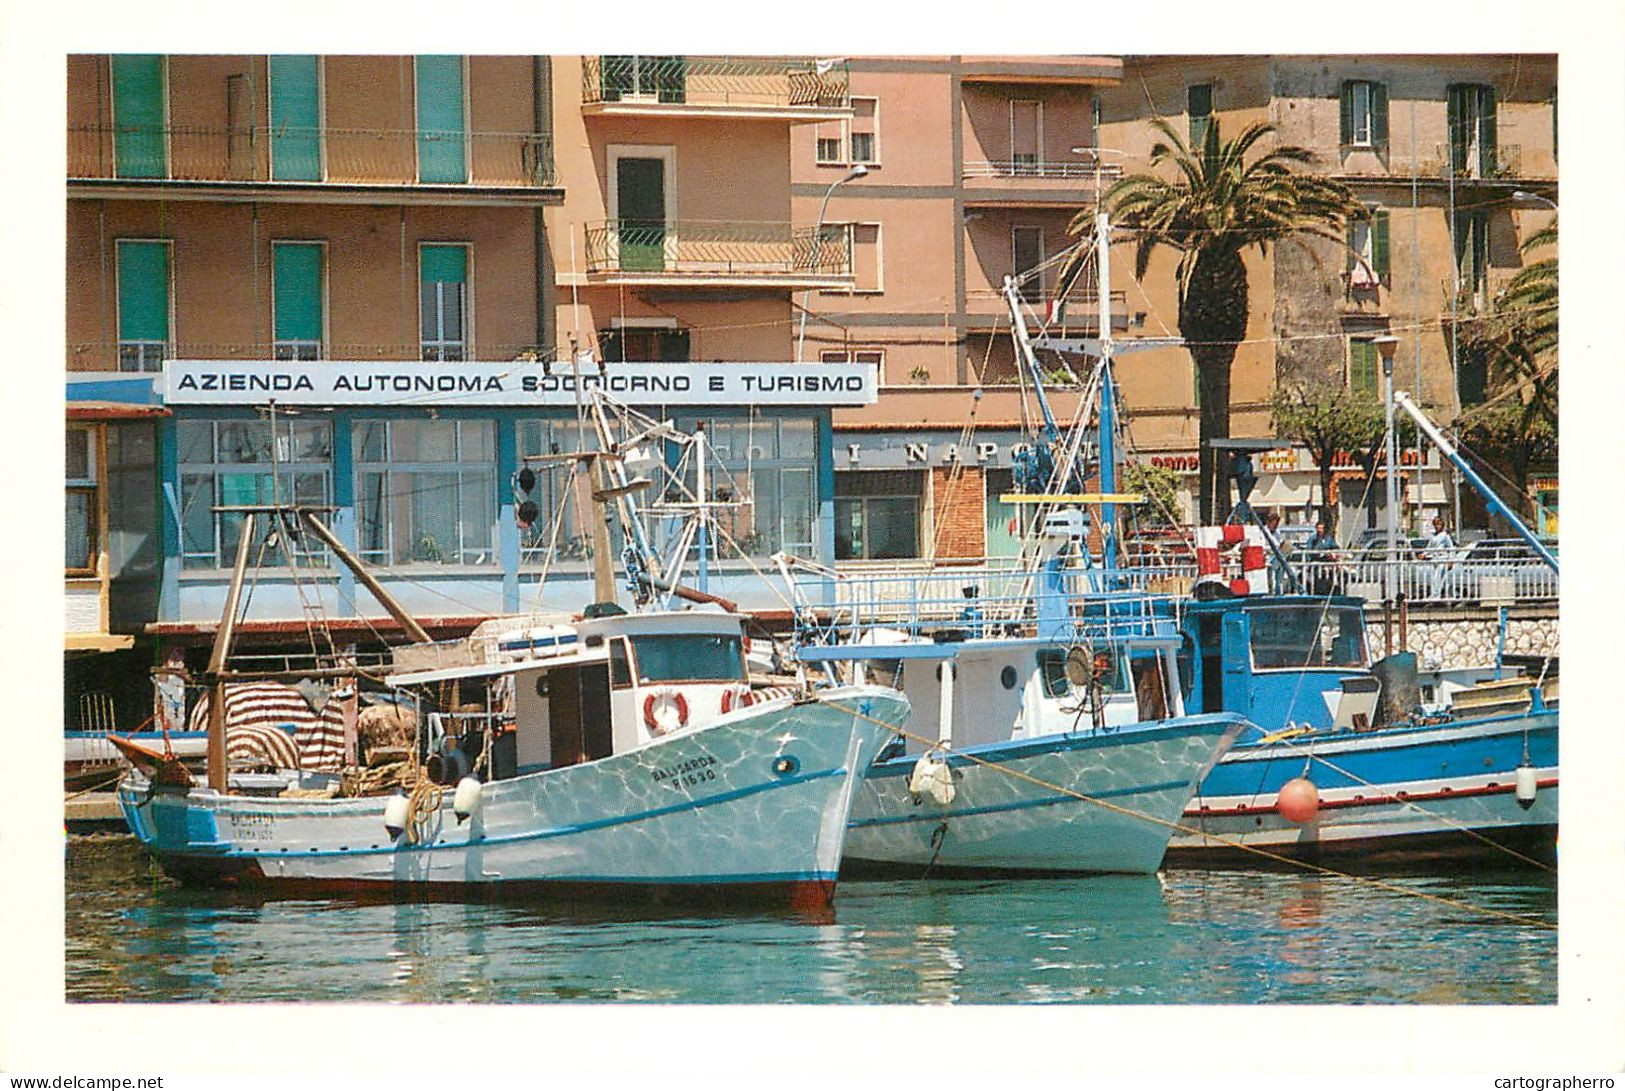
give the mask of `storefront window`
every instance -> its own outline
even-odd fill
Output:
[[[520,528],[521,564],[540,565],[546,561],[550,545],[554,546],[554,561],[585,561],[591,558],[591,527],[578,518],[573,469],[577,464],[569,460],[537,457],[599,450],[596,430],[589,424],[579,424],[574,420],[532,420],[517,423],[518,454],[521,466],[529,466],[537,478],[527,498],[537,504],[538,516],[531,526]],[[623,538],[618,517],[609,519],[612,550],[618,559]]]
[[[276,425],[274,453],[272,427],[267,420],[190,420],[178,422],[176,431],[182,490],[181,518],[183,565],[188,568],[219,568],[233,565],[244,512],[215,510],[215,508],[279,503],[324,506],[331,503],[331,423],[318,420],[285,420]],[[282,534],[267,546],[274,524],[269,518],[258,518],[252,547],[265,564],[283,563],[290,540],[297,563],[327,565],[327,551],[306,534],[295,541]]]
[[[713,556],[725,559],[742,554],[759,559],[780,551],[807,557],[815,553],[815,425],[811,419],[767,418],[754,414],[748,417],[718,418],[707,421],[707,445],[713,454],[708,465],[710,499],[735,504],[712,512],[717,541],[713,544]],[[699,423],[693,418],[679,419],[678,428],[691,434]],[[696,482],[692,464],[685,466],[685,479],[691,489]]]
[[[1000,497],[1017,491],[1014,485],[1013,472],[1009,469],[988,468],[984,470],[985,496],[985,552],[988,557],[1019,556],[1022,546],[1024,520],[1031,518],[1036,509],[1035,505],[1020,505],[1003,503]]]
[[[66,433],[66,506],[65,569],[71,572],[87,572],[95,569],[98,546],[96,531],[96,476],[94,450],[95,434],[87,428],[69,428]]]
[[[494,422],[486,421],[428,420],[373,420],[355,422],[353,439],[357,460],[357,507],[360,553],[365,562],[380,565],[414,564],[487,565],[496,563],[495,531],[496,483]]]
[[[918,471],[850,471],[836,474],[835,519],[835,556],[837,560],[916,558],[920,556],[921,520],[924,474]]]

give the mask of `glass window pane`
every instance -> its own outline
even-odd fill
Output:
[[[186,566],[208,566],[215,564],[214,517],[211,510],[214,501],[212,476],[203,474],[183,474],[182,479],[182,516],[181,520],[182,548]]]
[[[448,420],[391,421],[390,438],[390,455],[392,460],[402,462],[454,462],[456,458],[456,422]]]
[[[900,559],[918,557],[916,506],[915,499],[907,497],[873,498],[866,502],[868,510],[868,557],[875,559]]]
[[[370,560],[381,561],[386,559],[389,546],[385,513],[387,509],[387,475],[380,472],[363,472],[360,476],[357,500],[358,542],[362,554]]]
[[[815,432],[814,422],[807,420],[780,420],[779,425],[780,457],[786,459],[811,459],[814,454]]]
[[[495,460],[495,426],[493,422],[485,421],[481,422],[468,421],[460,423],[461,462],[490,462]]]
[[[352,438],[356,459],[363,462],[383,462],[385,457],[385,448],[386,424],[382,421],[358,421],[353,425]]]
[[[740,638],[719,634],[703,636],[653,636],[632,638],[633,652],[637,674],[641,683],[690,680],[717,681],[746,680]]]
[[[493,563],[495,559],[494,537],[495,529],[495,473],[486,469],[462,473],[460,502],[461,541],[464,552],[463,563],[478,564]]]
[[[92,520],[94,493],[88,491],[72,490],[66,493],[65,550],[65,567],[72,569],[87,569],[92,566],[93,536]]]
[[[863,504],[861,500],[837,498],[834,502],[835,522],[835,555],[837,560],[861,559],[863,555]]]
[[[782,529],[782,542],[778,548],[806,550],[812,545],[813,501],[812,470],[786,469],[780,472],[782,499],[781,525]]]
[[[213,461],[213,423],[206,421],[183,421],[177,423],[176,430],[178,458],[181,463],[186,464],[208,463]]]
[[[394,527],[398,556],[403,546],[402,531],[409,528],[408,559],[419,562],[440,563],[458,563],[457,493],[459,477],[454,473],[394,474],[394,487],[397,514],[403,506],[410,510],[408,528]]]
[[[217,461],[225,463],[246,463],[270,461],[270,433],[268,423],[253,421],[219,421]]]
[[[91,478],[91,459],[90,455],[92,435],[87,429],[71,429],[66,430],[65,477],[69,480],[85,480]]]

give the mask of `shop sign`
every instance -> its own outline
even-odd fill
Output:
[[[866,363],[615,363],[606,367],[529,361],[446,363],[320,362],[316,363],[173,360],[165,363],[162,393],[167,405],[277,405],[440,407],[574,407],[580,393],[601,389],[628,405],[855,406],[875,403],[877,395],[877,367]]]

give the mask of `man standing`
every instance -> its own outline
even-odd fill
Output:
[[[1281,593],[1286,582],[1283,566],[1281,545],[1279,536],[1280,516],[1278,512],[1272,511],[1264,518],[1263,531],[1269,555],[1268,566],[1271,593]]]
[[[1425,558],[1435,562],[1431,569],[1430,598],[1436,599],[1440,597],[1447,572],[1447,564],[1453,557],[1455,545],[1442,516],[1437,516],[1432,520],[1433,534],[1427,541],[1423,554]]]
[[[1328,595],[1332,593],[1334,584],[1334,567],[1337,561],[1337,542],[1330,533],[1326,520],[1316,522],[1316,534],[1305,544],[1304,551],[1310,574],[1308,582],[1312,593],[1318,595]]]

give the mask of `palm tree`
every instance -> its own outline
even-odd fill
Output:
[[[1504,327],[1504,351],[1516,381],[1527,386],[1525,401],[1530,416],[1538,416],[1555,431],[1557,420],[1558,284],[1558,260],[1555,254],[1527,264],[1513,277],[1496,303],[1496,312]],[[1556,217],[1543,228],[1530,236],[1519,248],[1523,255],[1557,245],[1558,225]]]
[[[1168,141],[1153,144],[1150,162],[1153,170],[1171,164],[1176,178],[1172,181],[1151,172],[1121,178],[1103,197],[1114,224],[1135,235],[1135,276],[1143,280],[1152,252],[1161,245],[1178,251],[1178,327],[1197,370],[1200,397],[1199,508],[1203,524],[1228,515],[1229,488],[1215,489],[1215,465],[1210,440],[1229,437],[1231,366],[1248,321],[1248,282],[1242,254],[1253,246],[1267,256],[1269,243],[1299,236],[1319,237],[1343,245],[1346,219],[1366,214],[1345,185],[1294,169],[1310,161],[1313,153],[1298,146],[1280,146],[1247,161],[1255,145],[1275,128],[1267,123],[1252,123],[1229,142],[1220,142],[1217,123],[1208,123],[1200,153],[1193,152],[1164,118],[1152,123]],[[1068,230],[1076,236],[1093,233],[1093,215],[1086,210],[1075,217]]]

